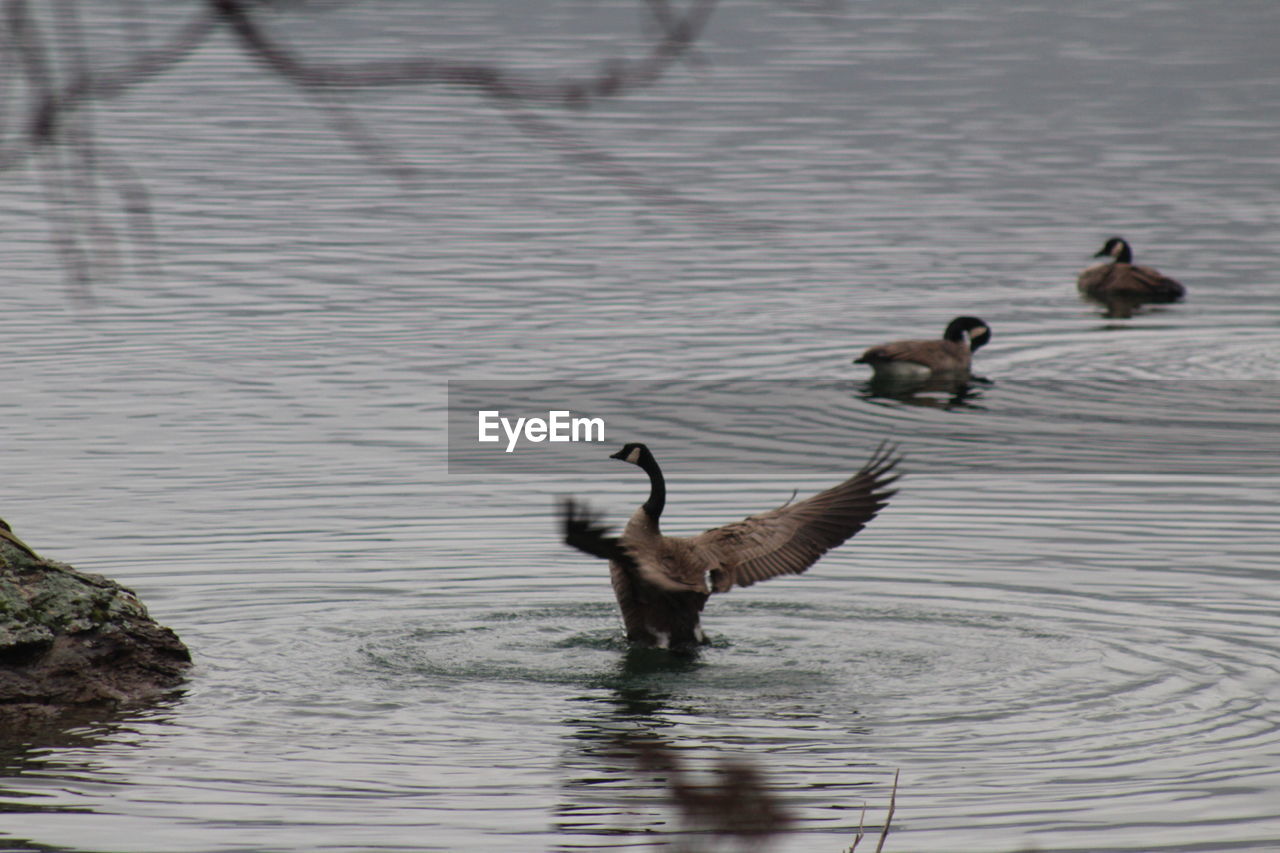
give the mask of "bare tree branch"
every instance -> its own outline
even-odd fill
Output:
[[[685,16],[664,18],[664,34],[644,59],[631,62],[620,60],[609,61],[594,76],[566,81],[539,81],[518,75],[487,62],[455,62],[426,57],[411,57],[341,65],[311,62],[270,35],[253,17],[243,0],[208,0],[211,9],[221,17],[249,54],[275,72],[304,87],[357,88],[419,84],[444,84],[477,89],[492,97],[583,108],[596,99],[617,97],[652,85],[695,44],[714,11],[717,0],[697,0]]]
[[[95,67],[86,45],[78,0],[54,0],[51,13],[56,39],[48,40],[27,0],[3,0],[0,58],[17,60],[0,63],[0,171],[10,170],[33,158],[48,204],[54,243],[77,293],[85,297],[95,268],[116,266],[117,230],[102,214],[104,192],[116,195],[125,209],[125,230],[133,241],[151,240],[150,204],[146,188],[130,167],[97,142],[93,105],[122,95],[167,72],[191,56],[221,29],[229,33],[248,57],[289,82],[317,106],[345,142],[377,168],[401,181],[413,176],[413,169],[377,137],[342,100],[343,91],[405,85],[442,85],[469,89],[491,100],[523,135],[650,204],[698,209],[702,221],[742,227],[745,223],[714,205],[693,201],[593,146],[534,108],[583,108],[655,85],[677,62],[696,62],[695,47],[716,8],[717,0],[693,0],[679,13],[668,0],[642,0],[660,33],[640,59],[615,58],[602,63],[593,73],[565,79],[541,79],[486,61],[453,61],[420,55],[348,64],[314,60],[274,34],[260,19],[258,4],[245,0],[201,0],[197,14],[159,41],[143,21],[129,29],[138,51],[122,65],[104,69]],[[3,120],[8,109],[21,117],[6,129]]]

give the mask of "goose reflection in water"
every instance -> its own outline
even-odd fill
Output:
[[[677,738],[682,720],[699,714],[682,682],[690,669],[702,666],[693,658],[680,658],[635,645],[619,663],[609,691],[576,699],[580,711],[564,721],[569,730],[561,766],[560,800],[554,808],[558,831],[574,838],[576,848],[616,847],[619,837],[636,836],[657,849],[696,851],[750,850],[763,853],[804,828],[807,815],[791,806],[792,787],[752,750],[712,739],[687,744]],[[881,846],[891,827],[897,780],[888,796],[889,809],[882,823],[868,821],[865,806],[860,813],[849,804],[848,794],[884,777],[884,771],[870,764],[841,790],[828,790],[828,809],[846,809],[849,837],[855,844],[866,833],[879,832]]]
[[[555,816],[559,831],[579,838],[601,840],[633,835],[686,851],[734,849],[766,850],[771,841],[794,828],[797,818],[779,791],[752,758],[704,744],[698,749],[672,741],[670,728],[687,713],[663,683],[679,670],[698,665],[691,660],[656,653],[652,648],[636,647],[624,658],[613,689],[608,695],[579,698],[583,712],[565,721],[572,731],[562,767],[561,797]]]
[[[990,379],[973,376],[933,376],[923,379],[913,379],[874,377],[860,384],[857,393],[860,398],[872,402],[890,400],[907,405],[941,410],[964,409],[982,410],[986,408],[981,402],[984,388],[994,384]]]

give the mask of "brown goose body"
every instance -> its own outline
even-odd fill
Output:
[[[711,592],[702,578],[714,567],[686,539],[661,535],[657,524],[640,508],[629,520],[620,539],[624,550],[609,561],[610,578],[629,641],[643,645],[664,648],[682,648],[705,643],[706,639],[700,625],[700,614]]]
[[[888,488],[898,476],[892,472],[898,461],[890,451],[878,451],[859,472],[843,482],[806,499],[690,537],[668,537],[660,532],[659,519],[665,500],[665,482],[654,458],[643,444],[629,444],[613,457],[639,465],[651,476],[651,498],[630,518],[621,536],[613,537],[583,506],[570,499],[563,505],[562,520],[566,544],[609,561],[612,584],[629,640],[642,645],[675,649],[688,648],[707,642],[700,624],[700,614],[709,596],[780,575],[802,573],[825,553],[855,535],[886,505],[893,492]]]
[[[957,317],[949,324],[941,339],[911,340],[898,341],[869,347],[854,363],[870,364],[877,377],[896,376],[919,378],[941,374],[962,375],[970,372],[972,353],[990,340],[991,331],[984,321],[974,317]]]
[[[1110,238],[1095,257],[1110,256],[1113,261],[1092,266],[1080,273],[1077,283],[1079,291],[1086,296],[1097,300],[1126,299],[1153,302],[1170,302],[1180,300],[1185,294],[1185,288],[1181,283],[1160,273],[1151,267],[1132,264],[1132,248],[1121,237]]]

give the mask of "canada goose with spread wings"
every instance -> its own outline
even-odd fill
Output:
[[[658,523],[667,497],[664,477],[656,460],[645,444],[629,443],[611,457],[640,466],[649,476],[651,489],[648,499],[631,517],[620,536],[613,536],[583,504],[568,498],[562,504],[563,533],[566,544],[609,562],[612,584],[630,642],[662,648],[687,648],[707,642],[700,625],[700,614],[708,596],[784,574],[801,574],[829,550],[843,543],[872,520],[895,492],[888,487],[898,478],[894,470],[900,458],[882,446],[860,470],[842,483],[802,500],[687,538],[661,534]]]

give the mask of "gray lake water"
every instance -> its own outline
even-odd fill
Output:
[[[465,90],[410,85],[341,95],[384,153],[356,151],[336,119],[247,60],[224,33],[168,74],[94,110],[97,145],[147,184],[153,207],[152,267],[100,275],[89,302],[64,283],[37,169],[3,173],[4,317],[0,320],[2,517],[43,554],[125,582],[191,646],[197,663],[186,691],[157,706],[4,749],[0,797],[4,849],[99,851],[503,851],[664,848],[682,840],[660,780],[619,756],[619,737],[661,742],[702,771],[728,759],[758,767],[797,819],[776,851],[844,851],[860,821],[883,822],[895,771],[901,772],[889,851],[1280,850],[1280,517],[1276,415],[1280,413],[1280,3],[1176,0],[1017,4],[871,0],[846,4],[724,3],[693,55],[652,88],[578,112],[537,109],[588,150],[609,153],[632,177],[599,174],[525,133],[489,100]],[[555,495],[587,497],[618,525],[645,496],[643,475],[606,458],[625,440],[646,440],[668,464],[667,531],[691,534],[843,479],[887,437],[908,456],[900,493],[869,528],[809,571],[711,600],[704,620],[714,644],[693,662],[641,665],[625,651],[604,565],[559,545],[551,512]],[[289,4],[263,18],[295,47],[325,61],[360,61],[406,53],[492,60],[536,78],[583,76],[650,43],[644,4],[602,3]],[[712,396],[631,413],[628,429],[563,471],[447,466],[446,381],[601,382],[621,395],[704,382]],[[873,342],[936,335],[957,314],[979,315],[995,332],[975,363],[986,380],[962,406],[872,397],[851,358]],[[1187,301],[1112,320],[1075,295],[1075,275],[1112,233],[1190,290]],[[90,25],[149,5],[82,7],[97,58],[108,64],[137,29]],[[739,381],[806,390],[803,412],[747,396],[715,408]],[[151,12],[151,40],[183,18],[173,4]],[[120,205],[104,190],[99,216],[122,229]]]

